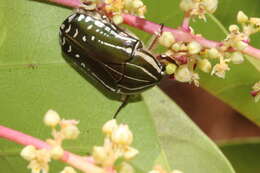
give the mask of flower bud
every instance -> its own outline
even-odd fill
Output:
[[[132,143],[133,139],[133,135],[131,131],[129,129],[127,125],[119,125],[118,128],[113,131],[111,138],[114,143],[125,145],[130,145]]]
[[[201,46],[198,42],[194,41],[193,41],[189,43],[187,47],[188,47],[188,50],[190,54],[197,54],[201,51],[202,47]]]
[[[107,159],[107,155],[106,151],[104,147],[95,146],[93,149],[93,155],[92,155],[95,161],[99,162],[97,163],[102,163]]]
[[[216,10],[218,6],[218,0],[206,0],[201,3],[205,6],[205,7],[208,13],[214,13]]]
[[[176,64],[170,63],[166,65],[166,74],[170,75],[174,74],[177,68],[177,66],[175,65]]]
[[[181,65],[177,70],[174,76],[177,81],[184,82],[190,82],[192,79],[192,77],[187,65]]]
[[[219,51],[215,48],[212,48],[207,50],[207,55],[208,53],[209,58],[219,58],[221,55]]]
[[[34,146],[30,145],[29,145],[24,148],[23,149],[20,154],[25,160],[30,161],[34,159],[35,159],[36,155],[36,148]]]
[[[158,41],[160,45],[161,44],[163,46],[168,48],[169,47],[175,42],[175,39],[172,33],[170,32],[163,32]]]
[[[135,9],[137,9],[145,5],[143,3],[141,0],[133,0],[132,4],[132,8]]]
[[[139,152],[137,149],[130,147],[129,147],[127,151],[124,153],[124,157],[126,160],[130,160],[134,158]]]
[[[76,139],[78,136],[80,132],[78,128],[77,127],[73,125],[69,125],[69,126],[64,127],[61,131],[63,135],[66,139]]]
[[[66,166],[61,173],[77,173],[74,168],[67,166]]]
[[[123,23],[123,17],[120,15],[116,15],[112,17],[112,21],[117,25]]]
[[[235,48],[236,48],[241,51],[242,51],[249,46],[248,45],[248,44],[243,41],[239,41],[235,43]]]
[[[237,15],[237,19],[238,23],[244,23],[248,21],[248,17],[243,11],[239,11]]]
[[[103,133],[108,134],[106,135],[111,135],[114,129],[116,129],[118,125],[117,124],[116,120],[114,119],[112,120],[110,120],[104,124],[102,129]]]
[[[53,110],[50,110],[45,114],[44,119],[44,123],[48,126],[54,127],[55,126],[60,122],[60,118],[58,113],[57,112]]]
[[[239,64],[243,63],[244,59],[243,54],[239,52],[235,52],[233,53],[232,53],[231,57],[230,57],[232,62],[235,64]]]
[[[229,27],[229,31],[232,32],[238,32],[239,31],[239,27],[236,25],[230,25]]]
[[[181,47],[179,43],[174,43],[171,47],[171,49],[175,51],[176,52],[178,52],[181,48],[179,47]]]
[[[198,65],[199,69],[206,73],[209,73],[211,70],[212,66],[208,59],[201,59],[198,61]]]
[[[63,155],[64,153],[64,151],[62,147],[60,146],[56,146],[52,148],[50,152],[52,158],[56,160],[60,159]]]

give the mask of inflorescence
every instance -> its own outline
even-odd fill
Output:
[[[115,119],[110,120],[104,124],[102,130],[105,135],[104,142],[103,146],[94,146],[93,149],[92,154],[87,157],[85,156],[76,156],[76,160],[74,157],[74,162],[78,162],[77,159],[84,159],[84,162],[89,162],[100,169],[89,168],[87,172],[96,173],[95,169],[96,170],[103,170],[100,172],[119,173],[134,173],[135,171],[134,167],[129,163],[139,152],[139,151],[131,146],[133,139],[133,134],[129,129],[128,125],[124,124],[118,124]],[[49,164],[53,158],[55,160],[60,160],[64,157],[65,151],[62,146],[63,139],[75,139],[79,136],[80,132],[77,127],[78,121],[74,120],[69,120],[61,119],[57,112],[50,110],[44,115],[44,124],[52,128],[52,133],[53,138],[46,140],[50,147],[48,148],[36,148],[35,146],[31,145],[26,146],[21,152],[22,157],[29,162],[28,168],[31,169],[31,173],[49,173]],[[153,170],[148,173],[167,173],[167,171],[163,169],[159,166],[155,166]],[[73,167],[67,166],[59,173],[76,173],[76,171]],[[181,171],[175,170],[170,173],[182,173]]]

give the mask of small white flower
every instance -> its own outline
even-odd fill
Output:
[[[184,82],[191,82],[192,78],[192,76],[190,70],[189,70],[187,65],[181,65],[177,70],[174,76],[177,81]]]
[[[244,23],[248,21],[248,17],[243,11],[239,11],[237,15],[237,19],[238,23]]]
[[[102,129],[103,133],[108,134],[106,135],[111,135],[114,129],[116,129],[118,127],[117,123],[115,119],[111,120],[110,120],[104,124]]]
[[[36,155],[36,148],[34,146],[30,145],[29,145],[24,148],[23,149],[20,154],[25,160],[30,161],[34,159],[35,159]]]
[[[111,138],[114,143],[125,145],[130,145],[132,143],[133,139],[133,135],[131,131],[129,129],[127,125],[124,125],[122,124],[118,126],[118,128],[113,131]]]
[[[190,54],[197,54],[201,51],[202,47],[198,42],[194,41],[193,41],[189,43],[187,47],[188,47],[188,50]]]
[[[175,42],[175,39],[172,33],[170,32],[163,32],[161,36],[160,36],[158,41],[160,45],[161,44],[163,46],[168,48],[169,47]]]
[[[74,168],[67,166],[63,169],[64,170],[59,173],[77,173]]]
[[[67,126],[63,128],[62,128],[61,132],[66,139],[76,139],[78,136],[80,132],[78,128],[74,125],[69,125]]]
[[[52,158],[57,160],[61,158],[63,156],[64,152],[63,148],[60,146],[56,146],[52,148],[50,152]]]
[[[54,127],[55,126],[60,122],[60,118],[58,113],[57,112],[53,110],[50,110],[45,114],[44,119],[44,123],[48,126]]]

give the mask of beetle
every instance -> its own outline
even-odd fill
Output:
[[[80,9],[65,19],[60,28],[60,43],[63,54],[67,56],[69,60],[75,67],[80,69],[84,74],[89,75],[99,82],[110,91],[124,95],[128,96],[141,92],[158,84],[164,74],[164,66],[153,56],[151,52],[145,49],[141,41],[116,25],[105,15],[96,10],[89,11]],[[119,111],[126,103],[125,100],[118,110],[115,115],[116,116]]]

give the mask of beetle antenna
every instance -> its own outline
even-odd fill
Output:
[[[123,108],[127,105],[130,97],[130,95],[126,95],[123,100],[122,104],[120,106],[117,110],[113,117],[113,119],[116,119],[118,114],[122,109]]]

